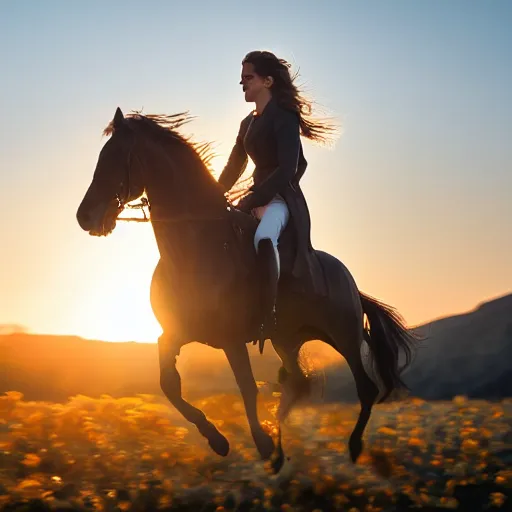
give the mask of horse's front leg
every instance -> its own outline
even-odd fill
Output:
[[[258,389],[254,378],[247,348],[245,344],[241,343],[223,349],[224,350],[240,390],[243,399],[248,420],[252,435],[260,456],[265,460],[270,459],[274,449],[274,443],[271,436],[264,431],[259,421],[257,411],[257,403]]]
[[[222,456],[226,456],[229,451],[229,442],[206,417],[204,413],[184,400],[182,396],[181,379],[176,367],[176,359],[179,354],[182,345],[176,340],[164,334],[158,339],[160,370],[160,386],[166,396],[175,408],[190,422],[195,424],[201,434],[207,439],[210,446],[216,453]]]

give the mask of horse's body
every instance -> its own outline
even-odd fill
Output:
[[[161,257],[154,274],[151,286],[151,306],[164,332],[159,339],[160,379],[162,389],[170,401],[186,419],[195,424],[217,454],[226,455],[229,449],[228,441],[201,412],[183,399],[176,359],[183,345],[196,341],[224,350],[241,391],[253,437],[261,457],[268,459],[274,451],[273,439],[261,428],[256,409],[257,390],[246,345],[257,338],[259,321],[255,255],[252,239],[256,221],[235,210],[226,209],[225,198],[194,147],[176,132],[176,122],[166,127],[161,117],[154,120],[138,115],[125,119],[119,109],[113,121],[113,136],[102,151],[94,179],[77,213],[79,224],[92,234],[106,235],[114,228],[116,218],[125,203],[138,198],[145,190],[151,207],[151,218]],[[361,403],[361,412],[349,442],[352,460],[356,460],[362,449],[362,435],[380,390],[366,373],[361,356],[361,344],[366,338],[383,390],[383,399],[402,385],[398,361],[401,350],[409,359],[415,342],[392,309],[360,293],[347,267],[326,252],[317,251],[317,257],[327,284],[327,295],[319,296],[303,293],[284,268],[280,281],[276,307],[277,323],[272,343],[284,366],[279,376],[285,390],[286,401],[281,404],[280,419],[284,418],[295,401],[307,393],[308,382],[299,365],[298,356],[302,345],[309,340],[323,340],[344,356],[352,371]],[[363,314],[368,316],[369,330],[363,328]],[[283,461],[280,443],[278,460]]]

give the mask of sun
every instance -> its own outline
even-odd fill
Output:
[[[152,311],[149,298],[151,279],[159,259],[159,255],[150,224],[118,223],[114,232],[106,238],[91,239],[88,245],[91,252],[88,256],[88,265],[81,275],[80,292],[72,311],[75,334],[85,338],[106,341],[125,341],[156,342],[162,331]]]

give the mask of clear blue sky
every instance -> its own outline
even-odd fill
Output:
[[[146,113],[171,113],[188,110],[199,118],[187,127],[202,140],[216,140],[219,157],[213,165],[220,171],[231,148],[240,120],[252,106],[245,104],[238,84],[241,58],[252,49],[269,49],[298,66],[311,94],[341,120],[344,132],[333,151],[305,145],[309,167],[303,181],[312,216],[314,245],[338,256],[352,271],[361,289],[397,307],[411,325],[469,309],[480,301],[512,291],[512,98],[512,2],[502,1],[226,1],[92,1],[0,1],[0,99],[2,114],[0,137],[0,189],[2,193],[0,323],[20,323],[37,332],[74,333],[90,337],[155,341],[159,331],[149,309],[148,286],[158,256],[149,226],[121,225],[109,239],[95,239],[80,231],[74,214],[88,185],[102,144],[101,132],[118,105],[125,111],[143,108]]]

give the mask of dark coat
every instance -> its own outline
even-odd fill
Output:
[[[281,107],[274,98],[266,106],[261,115],[249,114],[241,123],[239,132],[227,163],[218,180],[227,191],[231,189],[244,171],[250,156],[255,165],[253,176],[254,184],[249,195],[242,199],[238,208],[248,212],[254,208],[268,204],[276,194],[280,194],[287,204],[290,214],[290,227],[294,230],[297,248],[291,271],[293,275],[301,280],[307,290],[323,294],[323,278],[311,242],[311,221],[307,204],[299,183],[307,167],[307,162],[304,156],[300,135],[299,118],[297,114]]]

